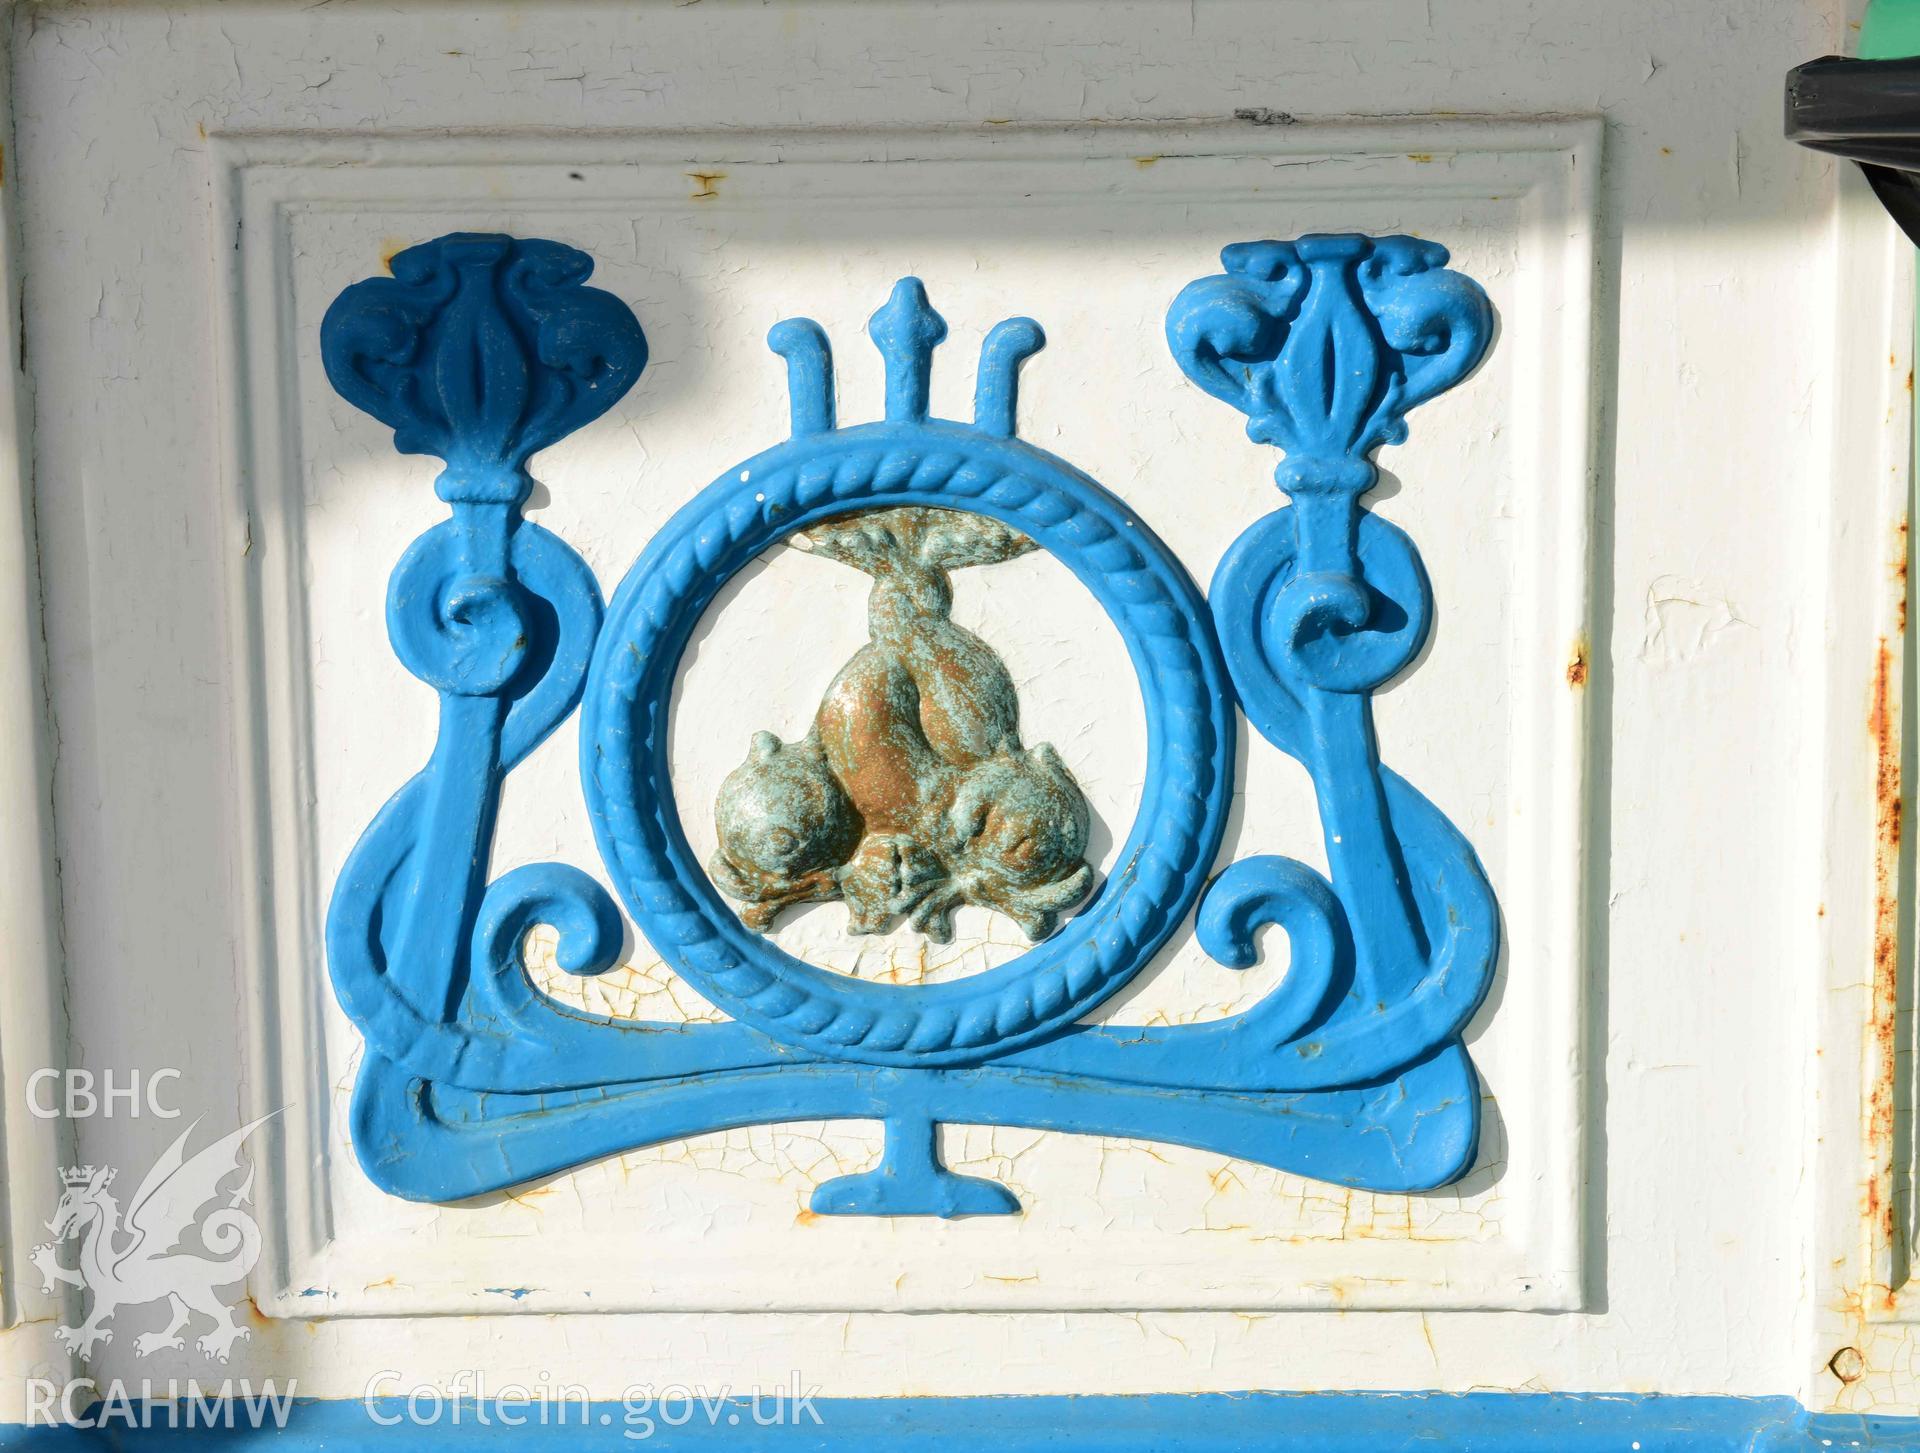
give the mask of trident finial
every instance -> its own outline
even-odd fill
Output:
[[[947,336],[947,324],[931,306],[920,278],[909,276],[897,281],[887,303],[872,315],[867,328],[886,366],[885,417],[890,422],[922,423],[928,421],[932,352]],[[790,318],[775,324],[767,336],[768,347],[786,361],[793,437],[833,432],[837,426],[832,350],[825,330],[811,318]],[[1034,319],[1016,316],[994,325],[983,342],[977,374],[973,426],[982,433],[1005,438],[1016,434],[1018,373],[1024,361],[1045,346],[1045,334]]]
[[[887,303],[869,319],[868,332],[886,365],[885,416],[888,421],[923,422],[928,418],[932,350],[947,337],[947,324],[931,306],[920,278],[909,276],[898,280]]]

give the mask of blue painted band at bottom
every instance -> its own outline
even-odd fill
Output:
[[[1701,1397],[1610,1394],[1261,1393],[1197,1395],[811,1399],[785,1388],[759,1399],[524,1403],[418,1400],[411,1414],[404,1398],[293,1402],[282,1426],[257,1427],[240,1404],[214,1404],[189,1428],[181,1403],[94,1404],[92,1429],[0,1426],[0,1448],[194,1448],[266,1444],[277,1450],[512,1448],[534,1450],[779,1448],[797,1453],[880,1453],[896,1447],[919,1453],[1051,1453],[1082,1449],[1095,1453],[1294,1449],[1323,1453],[1675,1453],[1782,1453],[1786,1450],[1920,1449],[1920,1419],[1810,1414],[1791,1398]]]

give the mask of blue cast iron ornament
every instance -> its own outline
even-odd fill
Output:
[[[1449,1183],[1475,1158],[1480,1090],[1459,1035],[1488,987],[1498,943],[1494,897],[1468,842],[1431,803],[1378,761],[1370,694],[1413,661],[1432,617],[1429,585],[1410,539],[1363,508],[1377,446],[1405,438],[1405,413],[1465,377],[1490,342],[1490,305],[1438,246],[1403,237],[1317,236],[1228,247],[1225,274],[1190,284],[1171,308],[1167,338],[1190,378],[1248,415],[1250,436],[1287,451],[1276,478],[1293,502],[1250,526],[1224,560],[1207,600],[1130,504],[1015,433],[1017,369],[1044,341],[1031,319],[1003,321],[984,340],[972,423],[930,417],[928,377],[945,328],[917,279],[903,279],[868,327],[887,368],[884,420],[838,427],[829,341],[815,322],[789,319],[768,337],[789,373],[790,438],[722,473],[652,539],[604,613],[595,578],[564,541],[522,518],[529,456],[609,409],[640,375],[647,348],[628,308],[585,283],[591,260],[552,242],[457,233],[399,254],[385,277],[346,288],[322,323],[322,358],[337,390],[394,429],[397,448],[439,455],[450,516],[405,552],[388,591],[388,630],[401,661],[440,694],[440,733],[430,762],[380,811],[340,872],[327,923],[327,950],[338,999],[367,1040],[352,1107],[353,1144],[373,1181],[405,1198],[451,1201],[646,1144],[754,1123],[859,1118],[885,1123],[879,1166],[817,1187],[817,1213],[950,1216],[1018,1211],[1005,1187],[942,1166],[936,1127],[951,1121],[1131,1137],[1199,1147],[1347,1186],[1405,1192]],[[1087,897],[1067,842],[1044,899],[1019,898],[1034,946],[1010,963],[959,981],[917,986],[861,982],[791,957],[744,920],[738,902],[762,926],[794,890],[732,881],[763,861],[743,849],[720,868],[731,902],[690,848],[667,769],[669,692],[692,629],[728,579],[771,546],[807,530],[844,531],[870,514],[895,547],[951,564],[1048,549],[1103,603],[1127,645],[1145,702],[1149,747],[1140,811],[1110,876]],[[607,972],[622,952],[622,915],[605,887],[577,867],[543,862],[491,877],[489,861],[502,780],[578,704],[584,797],[611,883],[649,945],[731,1019],[706,1025],[583,1016],[539,992],[520,957],[532,925],[558,929],[560,965],[580,976]],[[1179,1027],[1100,1027],[1082,1021],[1151,963],[1196,904],[1198,942],[1223,965],[1250,967],[1262,926],[1287,933],[1291,965],[1265,999],[1231,1019]],[[1280,856],[1245,857],[1213,878],[1233,780],[1236,700],[1264,738],[1305,764],[1316,784],[1333,879]],[[983,518],[958,556],[926,543],[941,511]],[[799,750],[764,733],[756,752]]]

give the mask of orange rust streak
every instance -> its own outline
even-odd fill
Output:
[[[1897,629],[1902,634],[1906,632],[1908,607],[1907,598],[1907,584],[1909,572],[1910,549],[1908,520],[1903,516],[1896,525],[1895,557],[1892,563],[1892,575],[1897,588],[1896,605]]]
[[[1886,638],[1881,637],[1877,650],[1872,704],[1868,724],[1875,752],[1876,839],[1875,844],[1875,903],[1871,1027],[1875,1072],[1869,1102],[1870,1172],[1863,1209],[1884,1244],[1892,1242],[1892,1207],[1879,1171],[1891,1148],[1894,1125],[1895,1028],[1899,955],[1898,934],[1898,864],[1901,835],[1902,801],[1900,750],[1893,705],[1895,655]]]

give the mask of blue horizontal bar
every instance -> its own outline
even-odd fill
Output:
[[[1792,1398],[1690,1397],[1611,1394],[1449,1394],[1428,1392],[856,1399],[818,1399],[808,1403],[736,1400],[667,1404],[422,1402],[410,1418],[405,1400],[295,1400],[282,1426],[257,1427],[241,1404],[213,1404],[211,1426],[202,1407],[191,1426],[181,1403],[95,1403],[100,1425],[87,1429],[0,1425],[0,1448],[196,1449],[262,1445],[281,1452],[366,1448],[572,1450],[655,1448],[667,1453],[730,1448],[817,1453],[909,1449],[916,1453],[1162,1453],[1297,1449],[1304,1453],[1551,1453],[1776,1453],[1920,1447],[1920,1419],[1808,1414]]]

